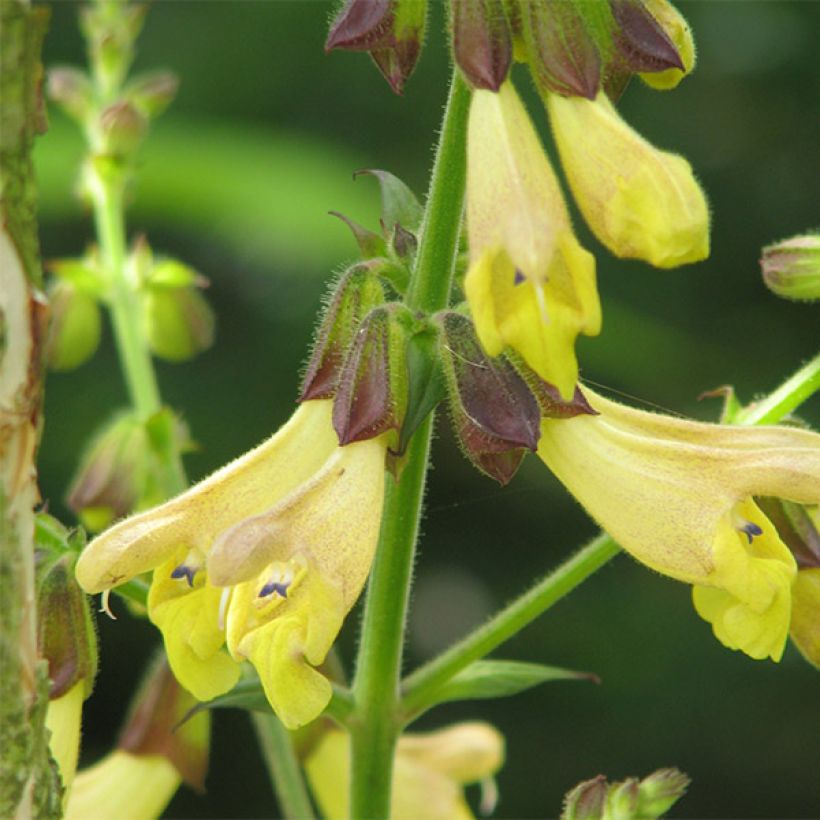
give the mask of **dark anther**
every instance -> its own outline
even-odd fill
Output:
[[[186,578],[189,586],[193,588],[194,577],[198,571],[197,568],[187,565],[183,563],[178,566],[172,571],[171,576],[174,579]]]
[[[516,268],[514,276],[514,284],[519,285],[526,281],[526,277],[524,275],[520,270]]]
[[[279,581],[270,581],[261,590],[258,597],[266,597],[275,592],[284,598],[287,598],[287,591],[290,584]]]

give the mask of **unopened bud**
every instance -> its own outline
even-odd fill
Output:
[[[50,320],[45,350],[47,362],[50,368],[56,371],[64,371],[73,369],[81,365],[93,355],[99,345],[101,334],[101,313],[95,298],[76,288],[72,283],[65,281],[55,281],[49,290]]]
[[[638,814],[639,796],[639,784],[637,778],[630,778],[609,787],[604,816],[612,819],[619,818],[640,818],[649,815]]]
[[[50,683],[49,697],[53,700],[64,695],[78,683],[82,683],[85,698],[91,693],[97,669],[97,649],[96,636],[88,605],[88,598],[75,579],[73,568],[76,557],[74,553],[67,553],[55,558],[41,551],[38,555],[37,586],[38,644],[39,653],[48,663]]]
[[[153,119],[160,115],[168,106],[174,98],[178,89],[179,81],[174,73],[167,71],[158,71],[147,74],[139,75],[130,82],[125,90],[124,95],[149,119]]]
[[[784,298],[801,301],[811,301],[820,299],[820,233],[797,236],[765,247],[762,252],[761,265],[764,282],[771,291]]]
[[[147,130],[147,119],[133,104],[127,101],[121,101],[108,106],[101,112],[99,120],[99,130],[101,138],[100,150],[105,154],[118,157],[126,157],[132,154],[141,143]]]
[[[455,432],[465,456],[481,471],[504,485],[514,476],[527,450],[535,451],[540,434],[540,416],[538,404],[522,378],[504,357],[487,357],[477,338],[471,321],[463,315],[452,312],[444,312],[435,317],[440,329],[441,358],[446,381],[451,415]]]
[[[580,783],[567,793],[564,799],[561,820],[601,820],[607,793],[607,786],[606,779],[602,774],[594,778]]]
[[[657,818],[665,814],[684,794],[691,781],[687,775],[674,768],[667,768],[657,770],[642,780],[639,785],[639,801],[637,817],[642,818]]]
[[[149,287],[144,295],[143,306],[146,333],[152,353],[170,362],[180,362],[188,360],[211,347],[214,339],[215,318],[212,309],[196,287]]]
[[[332,397],[335,393],[345,355],[353,342],[362,319],[371,309],[384,302],[384,291],[377,276],[368,264],[359,264],[348,269],[340,279],[330,300],[319,327],[303,381],[299,401]]]
[[[397,303],[376,307],[365,317],[357,333],[341,370],[333,408],[333,424],[342,445],[375,437],[389,430],[395,431],[392,447],[396,449],[407,409],[409,378],[407,363],[407,343],[413,332],[414,319],[408,309]]]
[[[80,123],[84,123],[91,110],[93,101],[93,89],[89,78],[85,72],[73,67],[62,66],[53,68],[48,71],[48,97],[58,104],[67,114]]]
[[[456,62],[470,84],[475,88],[498,91],[508,74],[512,60],[512,37],[501,0],[455,0],[451,3],[453,48]]]
[[[401,95],[405,83],[414,69],[421,50],[425,29],[427,0],[348,0],[347,4],[337,16],[332,25],[325,46],[326,51],[338,48],[355,51],[368,51],[379,69],[394,91]]]
[[[648,85],[657,90],[668,90],[676,87],[683,78],[694,70],[696,59],[696,51],[691,29],[687,21],[668,0],[643,0],[645,7],[658,23],[677,51],[682,66],[673,66],[660,71],[640,74],[641,79]]]
[[[536,84],[541,93],[553,92],[568,96],[577,96],[594,99],[600,87],[601,61],[596,45],[586,29],[582,14],[574,2],[533,2],[522,0],[518,5],[520,12],[521,33],[531,71]]]
[[[158,470],[146,425],[130,414],[123,414],[110,421],[96,437],[83,455],[76,475],[70,487],[67,499],[68,506],[78,515],[86,528],[93,531],[102,530],[115,520],[138,508],[160,500],[157,475]]]

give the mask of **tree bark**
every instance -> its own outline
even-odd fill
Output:
[[[45,129],[41,92],[42,76],[40,53],[48,15],[42,9],[34,10],[21,0],[0,0],[0,265],[0,817],[47,817],[60,815],[60,783],[49,754],[44,720],[48,702],[48,673],[37,652],[34,570],[34,508],[39,499],[34,461],[41,424],[41,342],[47,306],[40,290],[42,282],[36,225],[36,200],[31,152],[35,135]]]

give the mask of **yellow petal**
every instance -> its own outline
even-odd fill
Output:
[[[595,100],[549,94],[546,100],[555,141],[573,194],[588,224],[599,240],[617,256],[643,259],[658,267],[667,268],[702,260],[709,255],[709,214],[705,195],[695,179],[689,163],[682,157],[656,149],[623,121],[602,90]]]
[[[331,422],[332,401],[312,401],[301,404],[288,423],[266,442],[227,465],[176,498],[152,510],[127,518],[92,541],[83,552],[77,564],[76,575],[86,592],[95,593],[123,583],[136,575],[156,567],[182,546],[197,548],[206,553],[215,537],[239,520],[263,511],[314,473],[338,444]]]
[[[798,571],[792,590],[793,605],[790,632],[792,640],[806,659],[816,667],[820,667],[820,568],[806,568]]]
[[[171,762],[165,757],[158,755],[137,756],[118,749],[93,766],[80,772],[76,777],[68,802],[65,815],[66,820],[88,820],[92,818],[108,817],[120,820],[154,820],[160,815],[175,793],[181,781],[179,774]]]
[[[50,733],[49,748],[52,756],[57,763],[64,789],[67,795],[74,778],[79,753],[81,722],[86,680],[80,680],[63,695],[49,702],[46,717],[46,726]]]
[[[224,632],[219,623],[221,589],[199,579],[195,588],[189,588],[185,579],[173,579],[171,575],[184,551],[156,569],[148,598],[149,617],[162,632],[170,666],[179,683],[199,700],[207,701],[232,689],[240,675],[239,665],[221,649],[225,641]]]

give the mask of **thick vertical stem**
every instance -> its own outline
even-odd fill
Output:
[[[352,763],[351,816],[372,818],[389,817],[393,756],[400,729],[398,719],[399,683],[407,606],[429,454],[432,420],[428,418],[416,433],[408,448],[407,463],[399,483],[388,488],[378,549],[368,589],[354,687],[355,711],[350,721]],[[447,306],[459,238],[464,197],[466,121],[471,93],[456,72],[452,82],[430,186],[417,260],[406,301],[411,307],[428,312]]]

